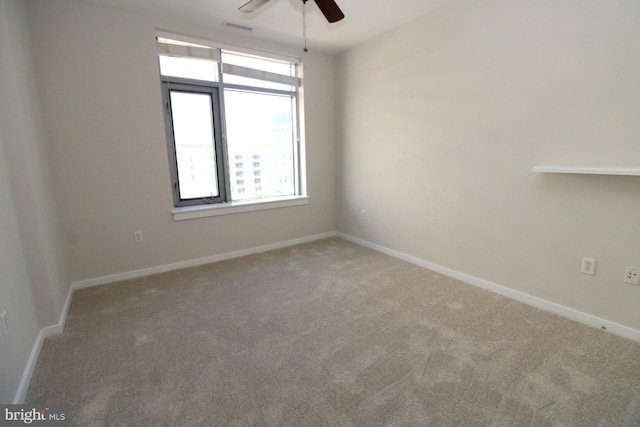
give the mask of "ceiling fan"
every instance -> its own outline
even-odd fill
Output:
[[[345,17],[343,13],[335,2],[334,0],[314,0],[320,10],[326,18],[328,22],[333,23],[341,20]],[[251,13],[271,0],[250,0],[238,9],[240,12]],[[302,0],[304,5],[309,0]]]

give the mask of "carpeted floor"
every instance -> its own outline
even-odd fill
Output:
[[[70,404],[72,425],[82,426],[263,426],[640,426],[640,344],[570,321],[336,238],[199,267],[76,291],[64,335],[46,339],[27,396],[27,403]]]

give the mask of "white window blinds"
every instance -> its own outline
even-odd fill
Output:
[[[158,53],[160,55],[210,60],[220,62],[220,50],[210,47],[158,37],[157,39]]]
[[[167,37],[165,34],[158,34],[157,41],[158,55],[164,56],[199,59],[214,61],[218,63],[222,62],[221,55],[221,49],[188,41],[178,40]],[[236,64],[222,63],[222,69],[222,73],[235,76],[298,87],[301,85],[301,79],[298,77]]]
[[[284,75],[275,73],[246,67],[238,65],[230,64],[222,64],[222,68],[223,73],[253,79],[299,87],[300,85],[300,79],[297,77]]]

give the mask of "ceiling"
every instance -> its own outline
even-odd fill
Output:
[[[235,33],[302,48],[304,44],[302,33],[302,0],[273,0],[253,13],[249,14],[238,12],[238,8],[249,0],[82,0],[91,3],[97,3],[154,15],[175,16],[199,24],[209,25],[223,31],[230,31]],[[336,0],[346,17],[340,22],[332,24],[327,23],[313,0],[307,3],[307,42],[309,49],[331,54],[339,53],[422,15],[451,0]],[[251,32],[224,26],[225,22],[253,28]]]

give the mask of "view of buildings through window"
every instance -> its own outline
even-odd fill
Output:
[[[228,164],[232,200],[239,200],[290,195],[295,194],[295,170],[291,99],[269,95],[263,95],[227,90],[225,94],[226,120],[228,147]],[[176,146],[176,153],[182,197],[188,198],[216,196],[216,172],[215,149],[212,143],[213,134],[209,133],[211,128],[204,128],[187,124],[194,133],[189,137],[184,137],[185,143]],[[191,118],[199,118],[198,107],[194,105],[184,113]]]
[[[291,195],[295,193],[294,176],[294,152],[292,118],[292,100],[288,97],[229,90],[225,90],[225,109],[227,117],[226,125],[232,200],[234,200]]]

